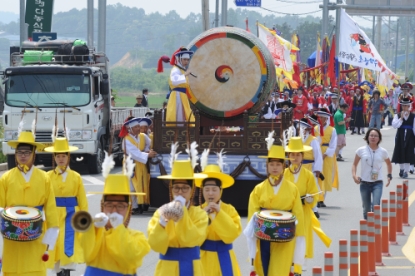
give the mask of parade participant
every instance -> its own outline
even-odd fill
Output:
[[[50,179],[51,184],[53,188],[56,199],[56,204],[58,211],[59,224],[60,228],[57,244],[55,250],[51,251],[48,266],[56,272],[58,276],[69,276],[71,270],[76,270],[76,264],[84,263],[84,258],[82,249],[80,243],[79,236],[75,234],[70,222],[75,212],[88,210],[88,204],[81,176],[76,172],[70,169],[69,165],[70,161],[70,152],[78,150],[78,148],[73,146],[69,146],[67,138],[62,137],[57,137],[52,147],[48,147],[43,150],[53,153],[53,157],[57,167],[47,173]]]
[[[408,82],[405,83],[400,86],[400,90],[403,92],[399,95],[398,101],[400,102],[406,99],[410,100],[412,102],[410,110],[413,112],[414,112],[415,108],[415,102],[413,97],[414,96],[410,94],[410,92],[413,88],[412,84]],[[398,112],[401,112],[400,105],[398,105]]]
[[[248,218],[250,221],[244,233],[248,240],[248,246],[251,259],[254,259],[255,272],[261,276],[284,275],[288,275],[294,262],[295,273],[301,275],[301,267],[304,262],[305,251],[304,216],[299,192],[295,184],[284,178],[285,161],[286,159],[284,149],[282,146],[271,145],[267,156],[259,156],[267,159],[267,170],[268,178],[254,188],[249,197]],[[263,209],[270,210],[290,211],[296,218],[298,222],[296,226],[295,237],[292,241],[281,243],[257,239],[253,235],[254,216]]]
[[[232,243],[240,234],[242,230],[241,220],[239,214],[232,205],[224,203],[221,199],[223,189],[230,187],[234,184],[234,179],[230,176],[222,172],[221,167],[223,164],[223,157],[221,152],[218,158],[218,165],[211,164],[205,166],[209,152],[207,149],[202,156],[201,165],[202,163],[202,173],[208,176],[204,179],[199,179],[195,181],[195,185],[202,189],[204,202],[203,205],[201,195],[199,199],[201,207],[208,214],[210,223],[208,227],[207,238],[201,246],[201,259],[204,271],[204,275],[209,275],[213,276],[222,275],[236,276],[241,275],[239,267],[233,248]]]
[[[328,107],[329,110],[333,117],[334,115],[339,108],[339,98],[337,94],[332,94],[330,98],[331,98],[331,102],[329,106]]]
[[[312,97],[310,97],[308,106],[309,110],[309,111],[313,112],[318,110],[320,105],[319,100],[320,98],[318,94],[318,90],[316,86],[313,90]]]
[[[341,104],[339,109],[338,109],[334,115],[334,125],[337,135],[337,142],[336,153],[335,155],[337,159],[337,161],[344,161],[343,157],[341,155],[341,151],[346,145],[346,123],[350,121],[350,118],[345,119],[349,106],[345,103]]]
[[[364,139],[367,143],[367,145],[357,149],[355,159],[352,168],[352,175],[355,183],[360,185],[360,190],[363,206],[363,213],[364,219],[367,219],[367,212],[373,212],[373,206],[380,205],[380,200],[382,196],[383,185],[382,168],[383,162],[386,162],[388,174],[387,173],[388,181],[385,187],[388,187],[392,178],[392,167],[387,150],[379,146],[382,140],[382,135],[379,129],[372,128],[367,131]],[[361,176],[357,178],[356,171],[357,166],[360,160],[362,160],[361,165]]]
[[[321,182],[319,182],[321,190],[324,192],[324,198],[322,195],[319,200],[318,207],[326,207],[323,199],[327,196],[327,192],[331,192],[333,187],[338,188],[338,179],[337,164],[335,156],[335,153],[337,145],[337,134],[335,129],[330,126],[331,115],[327,109],[322,109],[316,112],[321,121],[321,127],[323,128],[323,132],[321,149],[323,156],[323,172],[325,179]]]
[[[262,115],[264,119],[275,119],[275,115],[274,112],[276,108],[276,103],[274,99],[275,96],[274,91],[269,97],[262,110]]]
[[[187,69],[193,52],[188,50],[187,48],[182,47],[174,53],[169,63],[174,67],[171,70],[169,82],[170,90],[169,100],[168,100],[166,116],[166,121],[175,122],[182,122],[189,121],[193,122],[195,117],[191,114],[191,110],[188,97],[187,96],[187,91],[189,88],[188,75],[189,77],[190,73]]]
[[[306,245],[305,256],[305,260],[313,258],[313,235],[312,231],[313,227],[317,227],[316,219],[312,210],[316,205],[318,201],[318,190],[314,175],[311,171],[302,166],[305,152],[309,152],[312,151],[312,147],[303,145],[301,137],[292,137],[289,141],[288,145],[285,149],[290,159],[290,166],[284,170],[284,178],[295,184],[301,196],[304,218],[304,228]],[[306,270],[306,263],[305,261],[302,271]]]
[[[297,106],[296,105],[290,101],[281,101],[276,104],[276,108],[274,112],[275,115],[279,118],[281,118],[281,113],[288,113]]]
[[[415,115],[410,112],[410,106],[412,105],[412,101],[408,98],[404,98],[400,103],[401,108],[402,112],[395,114],[392,125],[397,131],[395,139],[395,145],[393,154],[392,159],[392,163],[399,164],[400,168],[399,176],[403,178],[407,178],[410,165],[415,163],[415,156],[414,152],[415,142]]]
[[[386,109],[387,105],[381,97],[380,99],[380,91],[376,89],[375,89],[372,94],[372,99],[369,101],[368,110],[371,116],[370,122],[369,124],[369,128],[374,128],[376,124],[376,129],[380,129],[381,127],[382,114],[383,112],[381,108],[382,105]]]
[[[350,88],[349,93],[349,95],[347,99],[346,98],[346,102],[349,106],[348,113],[347,111],[346,117],[351,118],[353,109],[353,103],[355,94],[354,89],[355,88]],[[354,124],[352,118],[349,123],[348,128],[350,130],[354,130]]]
[[[305,116],[306,113],[307,115],[308,109],[308,102],[307,98],[303,95],[302,94],[303,91],[301,90],[297,90],[297,95],[294,96],[292,102],[292,103],[297,105],[296,106],[294,109],[294,114],[293,119],[295,119],[299,120]]]
[[[2,271],[4,276],[19,276],[46,275],[46,267],[45,262],[48,256],[44,255],[46,249],[53,250],[59,233],[59,222],[54,193],[53,188],[47,175],[44,171],[37,168],[34,164],[36,150],[43,150],[45,145],[35,142],[35,135],[31,132],[23,131],[19,133],[18,140],[11,140],[7,142],[10,147],[15,148],[15,155],[16,167],[9,170],[2,175],[0,179],[0,201],[1,213],[5,207],[6,214],[9,207],[22,206],[26,206],[38,209],[42,213],[44,222],[42,229],[43,234],[37,239],[28,241],[26,236],[19,237],[15,240],[4,238],[3,243]]]
[[[141,193],[147,193],[143,196],[133,197],[133,214],[143,213],[143,211],[148,209],[149,201],[149,186],[145,184],[149,182],[149,174],[146,165],[149,158],[154,158],[157,154],[154,150],[148,148],[151,142],[149,138],[146,134],[140,132],[140,122],[144,120],[147,124],[151,124],[151,120],[146,118],[132,118],[130,117],[124,124],[119,136],[123,139],[122,146],[125,156],[130,155],[136,165],[134,171],[135,172],[130,183],[131,191],[135,191]]]
[[[190,160],[173,161],[171,175],[164,175],[157,178],[170,180],[169,188],[171,203],[164,205],[155,212],[148,225],[148,237],[149,243],[152,249],[160,254],[160,259],[157,264],[154,276],[175,275],[179,276],[196,275],[203,275],[203,267],[200,258],[200,247],[206,239],[208,224],[208,215],[201,207],[192,206],[192,199],[194,192],[194,179],[205,179],[207,175],[193,173],[193,169]]]
[[[352,116],[353,122],[352,133],[350,134],[356,134],[355,130],[357,127],[357,132],[359,136],[361,133],[361,129],[364,131],[365,120],[364,113],[365,112],[364,107],[366,103],[362,95],[361,96],[361,91],[360,87],[355,87],[355,91],[356,95],[353,98],[353,105]]]
[[[84,256],[87,267],[84,276],[98,276],[107,275],[116,276],[137,275],[136,271],[142,264],[143,259],[150,251],[150,247],[146,238],[142,232],[128,228],[131,215],[132,203],[131,195],[136,197],[137,193],[131,193],[129,187],[129,179],[133,170],[133,163],[131,159],[127,158],[123,174],[108,174],[115,164],[110,156],[106,156],[103,165],[103,176],[105,180],[104,188],[103,192],[88,192],[94,194],[102,194],[101,205],[101,212],[95,215],[94,219],[90,218],[90,228],[82,225],[83,218],[80,216],[80,230],[76,225],[78,220],[74,218],[74,228],[78,231],[84,231],[81,234],[81,244],[84,252]]]

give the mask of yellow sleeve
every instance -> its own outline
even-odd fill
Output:
[[[230,244],[239,236],[242,231],[241,219],[234,207],[229,205],[228,208],[229,208],[228,213],[221,209],[219,213],[218,212],[210,227],[213,229],[213,230],[220,238],[224,243]]]
[[[44,204],[44,208],[45,212],[47,227],[50,228],[55,227],[59,227],[58,214],[57,212],[56,201],[53,188],[49,177],[46,173],[44,173],[45,181],[45,196],[46,200]]]
[[[259,197],[258,192],[258,186],[254,188],[254,189],[251,193],[249,198],[248,211],[248,223],[252,217],[254,213],[260,211]]]
[[[84,259],[87,264],[91,262],[95,259],[96,259],[102,242],[102,238],[105,230],[105,227],[97,228],[93,225],[85,232],[81,233],[80,238],[81,246],[83,250],[84,254]]]
[[[6,178],[8,174],[8,172],[7,172],[1,176],[0,179],[0,207],[2,208],[6,208]]]
[[[106,251],[111,256],[116,259],[119,266],[124,267],[128,267],[130,266],[137,267],[141,266],[142,262],[144,256],[149,253],[150,247],[144,234],[138,231],[134,231],[130,229],[127,229],[124,225],[120,225],[112,230],[110,234],[106,235],[105,239]]]
[[[77,198],[79,210],[86,211],[88,211],[88,203],[87,199],[86,194],[81,176],[78,173],[76,176],[78,185]]]
[[[151,248],[152,249],[157,252],[162,254],[166,254],[169,244],[169,240],[167,232],[165,228],[161,226],[159,222],[160,216],[158,210],[157,210],[149,222],[147,231],[148,233],[148,241]],[[175,222],[169,220],[168,224],[173,223]]]
[[[295,186],[296,191],[295,192],[295,198],[292,210],[292,213],[295,215],[298,222],[296,226],[296,236],[305,236],[304,223],[304,216],[302,204],[300,197],[300,195],[297,188]]]
[[[202,245],[206,238],[207,234],[208,221],[208,217],[205,211],[197,207],[193,207],[192,212],[189,212],[187,208],[183,206],[184,212],[183,216],[175,225],[175,229],[176,233],[184,233],[177,236],[179,243],[182,247],[191,247],[198,246]]]

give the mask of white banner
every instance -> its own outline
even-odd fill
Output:
[[[361,30],[356,22],[342,9],[341,11],[340,28],[340,32],[339,51],[338,58],[339,62],[346,63],[351,65],[378,71],[386,71],[390,74],[395,75],[386,65],[377,50],[363,30]]]

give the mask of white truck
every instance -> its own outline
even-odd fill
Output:
[[[64,136],[64,123],[69,131],[69,145],[76,146],[80,149],[70,154],[71,163],[84,163],[92,174],[101,173],[104,151],[111,150],[118,165],[122,164],[123,153],[121,147],[121,139],[117,137],[125,119],[130,116],[143,118],[148,108],[111,108],[110,95],[109,61],[104,53],[97,53],[91,50],[86,54],[81,56],[73,55],[57,55],[60,45],[71,43],[67,41],[53,41],[49,42],[25,42],[20,51],[11,54],[10,67],[1,72],[3,79],[5,98],[3,115],[4,141],[2,145],[3,154],[6,155],[9,168],[15,167],[14,149],[7,145],[7,140],[14,140],[18,138],[18,127],[22,117],[24,122],[24,130],[32,130],[32,121],[36,119],[36,142],[40,142],[48,146],[52,144],[52,130],[56,118],[58,123],[58,136]],[[52,165],[52,154],[41,152],[36,154],[35,164],[42,164],[47,167]]]

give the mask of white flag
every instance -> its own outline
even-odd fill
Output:
[[[377,50],[363,30],[361,30],[356,22],[342,9],[341,11],[340,28],[340,36],[338,60],[341,62],[360,67],[367,68],[371,70],[386,72],[391,75],[396,75],[387,67]]]

